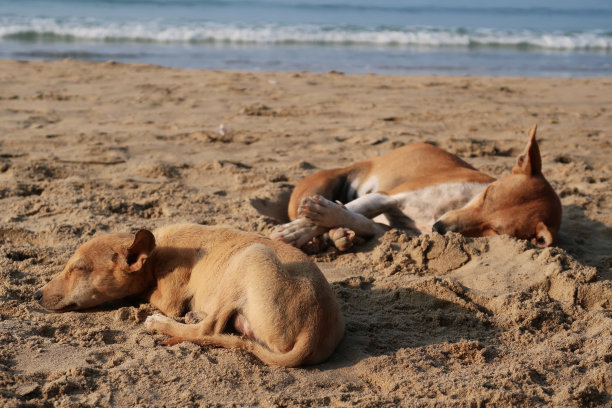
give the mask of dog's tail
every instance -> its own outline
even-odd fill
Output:
[[[313,360],[309,359],[312,348],[313,337],[312,333],[307,332],[303,332],[298,335],[293,347],[288,352],[276,352],[269,349],[265,346],[252,340],[230,334],[217,334],[195,338],[177,337],[171,337],[161,342],[164,345],[173,345],[185,342],[190,342],[204,346],[213,347],[234,348],[244,350],[254,355],[266,364],[274,366],[294,367],[305,364],[313,364],[319,362],[324,358]]]

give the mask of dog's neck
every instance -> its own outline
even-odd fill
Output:
[[[184,315],[190,298],[183,285],[177,285],[176,282],[188,282],[194,265],[200,255],[200,251],[193,248],[185,248],[165,246],[160,245],[151,252],[142,269],[139,281],[134,283],[134,288],[141,297],[151,303],[166,315],[175,317]],[[173,275],[171,279],[166,279],[169,275]]]
[[[142,268],[139,272],[135,272],[138,276],[130,283],[130,290],[133,294],[143,296],[141,297],[147,298],[157,285],[157,279],[155,278],[155,274],[154,259],[153,261],[150,256],[145,262]]]
[[[402,214],[414,221],[417,230],[421,233],[430,232],[434,223],[443,215],[450,211],[458,209],[463,207],[473,200],[477,198],[490,183],[460,182],[454,182],[440,184],[416,190],[396,194],[392,197],[397,199],[400,204]]]

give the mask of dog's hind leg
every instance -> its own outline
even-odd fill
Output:
[[[214,313],[207,314],[205,318],[198,322],[190,323],[193,317],[197,318],[202,316],[194,312],[186,318],[186,324],[178,322],[173,319],[161,314],[155,314],[150,316],[145,320],[144,324],[148,331],[164,334],[174,337],[195,338],[222,332],[227,328],[229,320],[235,313],[235,308],[231,307],[226,307]]]
[[[144,323],[144,325],[149,332],[154,333],[158,333],[165,334],[173,336],[177,336],[183,332],[183,327],[187,328],[200,325],[200,323],[191,325],[180,323],[168,317],[158,313],[147,317]]]

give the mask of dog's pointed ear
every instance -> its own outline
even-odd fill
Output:
[[[135,235],[133,243],[127,250],[127,263],[131,272],[139,271],[142,267],[155,246],[155,237],[150,231],[142,229],[138,231]]]
[[[539,222],[536,227],[536,237],[532,241],[532,243],[540,247],[548,247],[554,244],[554,240],[553,235],[546,225],[542,222]]]
[[[541,174],[541,158],[539,148],[535,137],[537,128],[535,123],[530,129],[529,133],[530,133],[529,141],[526,148],[525,152],[519,156],[515,165],[512,171],[513,174],[523,174],[533,176]]]

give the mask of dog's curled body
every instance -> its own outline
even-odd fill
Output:
[[[62,273],[43,288],[39,296],[42,305],[52,310],[63,311],[79,309],[134,294],[140,294],[167,316],[151,315],[145,323],[149,330],[170,335],[169,344],[184,341],[248,350],[267,364],[285,366],[316,364],[328,358],[344,335],[344,321],[331,287],[314,262],[296,248],[258,235],[227,228],[184,224],[164,227],[151,233],[144,230],[137,233],[135,237],[128,234],[107,234],[93,239],[79,248]],[[188,312],[201,318],[196,324],[183,324],[168,317],[179,317]],[[85,298],[93,296],[97,302],[71,295],[72,289],[84,287],[83,281],[90,283],[91,288],[79,291]],[[85,265],[88,273],[80,273]]]

